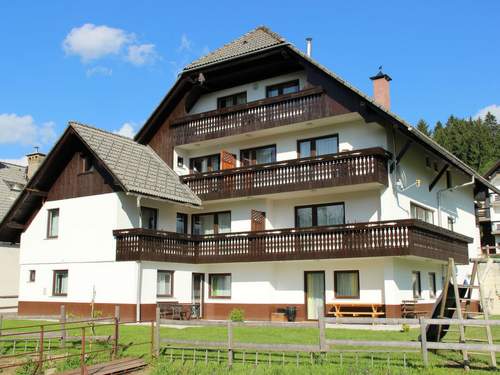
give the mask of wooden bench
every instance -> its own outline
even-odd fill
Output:
[[[401,316],[404,318],[417,318],[421,315],[424,315],[428,313],[427,311],[419,310],[417,308],[418,305],[417,300],[403,300],[401,306]]]
[[[120,374],[127,373],[141,369],[147,366],[143,359],[123,358],[109,362],[88,366],[86,368],[88,375],[103,375]],[[79,375],[82,373],[80,368],[76,370],[70,370],[59,374],[61,375]]]
[[[366,316],[374,318],[380,317],[385,315],[382,304],[376,304],[372,303],[368,304],[358,303],[334,303],[330,305],[333,306],[327,310],[327,316],[333,316],[339,318],[349,316],[355,317]]]
[[[160,302],[157,304],[160,309],[160,318],[165,319],[169,319],[176,320],[174,319],[183,320],[189,320],[190,314],[191,312],[187,313],[183,305],[179,304],[176,300],[171,302]]]

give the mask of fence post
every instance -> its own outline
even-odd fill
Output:
[[[157,358],[159,358],[160,352],[160,345],[161,347],[160,338],[160,307],[156,307],[156,314],[155,318],[156,322],[155,327],[155,336],[154,340],[155,344],[155,353],[154,353]]]
[[[120,316],[120,307],[119,305],[115,305],[115,311],[114,316],[118,321],[119,323],[121,319]]]
[[[86,353],[85,352],[86,342],[85,331],[85,327],[82,327],[81,330],[82,331],[81,336],[81,348],[80,363],[81,367],[80,371],[81,375],[86,375],[87,373],[86,367],[85,364],[85,357]]]
[[[230,320],[228,320],[227,330],[228,340],[228,367],[232,367],[233,363],[233,322]]]
[[[319,346],[320,352],[326,352],[328,349],[326,343],[326,327],[324,313],[323,307],[319,307],[318,310],[318,318],[319,338]]]
[[[61,336],[61,346],[64,348],[66,345],[66,320],[66,312],[65,305],[61,305],[60,308],[60,316]]]
[[[429,363],[428,356],[427,344],[426,331],[427,321],[422,317],[419,318],[420,328],[421,346],[421,350],[423,363],[425,367],[428,367]]]
[[[118,355],[118,351],[119,333],[119,318],[115,317],[114,320],[114,334],[113,349],[113,353],[112,358],[115,359],[116,359]]]
[[[44,345],[44,327],[42,324],[40,327],[40,335],[39,342],[40,340],[39,347],[39,356],[37,368],[38,370],[42,371],[43,365]]]
[[[3,319],[3,315],[0,314],[0,336],[2,336]]]

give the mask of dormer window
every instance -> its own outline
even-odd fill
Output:
[[[295,93],[299,91],[299,81],[297,80],[293,80],[295,81],[291,81],[270,86],[266,87],[266,97],[270,98],[271,97],[276,97],[276,96],[288,94]]]
[[[217,107],[218,109],[227,108],[238,105],[247,103],[247,96],[246,92],[242,92],[240,93],[234,94],[227,96],[221,97],[217,99]]]
[[[4,180],[10,190],[16,192],[21,192],[23,189],[24,188],[24,184],[18,182],[8,181]]]

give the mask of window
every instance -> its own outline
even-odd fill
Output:
[[[29,282],[35,282],[36,278],[36,271],[34,270],[30,270],[29,273]]]
[[[190,169],[192,173],[202,173],[207,172],[216,171],[220,170],[220,155],[218,154],[216,155],[212,155],[194,158],[190,158]]]
[[[411,216],[412,218],[421,220],[431,224],[435,223],[434,222],[434,214],[433,210],[428,209],[418,205],[411,203],[410,210],[411,208]]]
[[[418,271],[413,271],[412,274],[412,282],[413,298],[417,299],[421,298],[421,281],[420,272]]]
[[[432,162],[430,158],[431,157],[426,157],[425,162],[427,168],[432,169]]]
[[[359,271],[334,271],[334,286],[335,298],[351,298],[356,299],[360,298],[359,281]]]
[[[449,216],[447,218],[447,222],[448,230],[453,231],[454,231],[454,227],[455,219],[453,217]]]
[[[295,210],[295,226],[298,227],[325,226],[343,224],[345,223],[344,203],[332,203],[326,204],[296,207]]]
[[[149,229],[156,230],[157,226],[158,210],[154,208],[145,207],[141,207],[141,227],[145,229]]]
[[[187,234],[188,219],[188,215],[183,213],[177,213],[176,218],[176,232],[179,233]]]
[[[68,270],[56,270],[54,271],[53,272],[53,296],[66,296],[67,294],[68,274]]]
[[[181,168],[183,167],[184,163],[184,158],[180,156],[178,156],[177,159],[177,166]]]
[[[330,135],[328,136],[308,139],[300,140],[298,142],[298,153],[300,158],[320,156],[323,155],[338,153],[338,135]]]
[[[11,191],[20,192],[23,190],[25,185],[21,183],[17,182],[10,181],[4,180],[4,181],[8,187]]]
[[[299,81],[297,80],[293,80],[295,81],[292,81],[266,87],[266,97],[269,97],[268,98],[286,94],[295,93],[299,91]]]
[[[242,104],[246,104],[247,102],[247,96],[246,92],[242,92],[240,93],[234,94],[227,96],[221,97],[217,99],[217,108],[219,109],[226,108]]]
[[[82,173],[89,172],[93,170],[93,166],[92,159],[90,156],[84,155],[82,153],[81,157],[82,163]]]
[[[272,145],[268,146],[263,146],[263,147],[241,150],[240,154],[240,158],[242,166],[247,166],[259,164],[271,163],[276,161],[276,145]]]
[[[231,274],[209,274],[209,298],[231,298]]]
[[[429,286],[429,290],[430,298],[435,298],[436,296],[436,276],[434,272],[429,272],[428,275]]]
[[[168,271],[158,270],[157,273],[157,296],[160,297],[169,297],[173,296],[173,276],[174,272],[172,271]]]
[[[206,235],[224,233],[229,233],[231,230],[231,212],[217,212],[219,213],[214,213],[195,215],[192,216],[192,233],[199,235]]]
[[[57,238],[58,236],[59,211],[59,209],[51,209],[49,210],[48,211],[48,215],[47,234],[47,238]]]

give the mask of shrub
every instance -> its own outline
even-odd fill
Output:
[[[232,310],[231,311],[229,315],[229,320],[233,321],[234,322],[243,322],[244,320],[244,311],[245,310],[236,308]]]
[[[410,332],[410,326],[408,324],[404,323],[405,324],[402,324],[401,332],[407,333]]]

